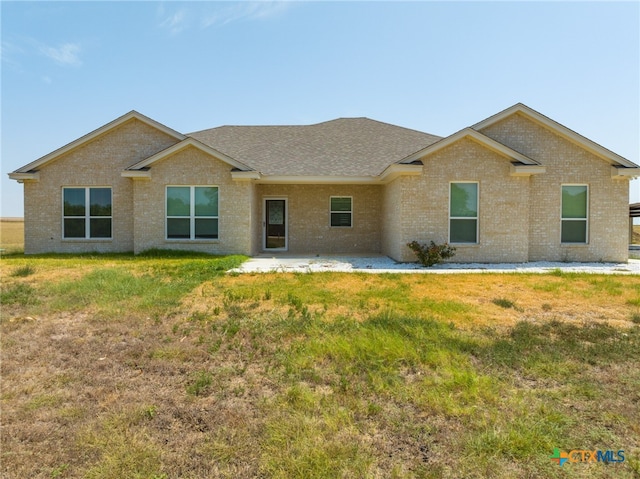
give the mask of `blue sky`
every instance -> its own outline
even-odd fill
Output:
[[[454,133],[520,101],[636,163],[640,163],[640,2],[227,2],[2,2],[2,103],[1,108],[2,216],[22,216],[22,185],[7,179],[7,173],[68,143],[133,109],[183,133],[226,124],[311,124],[339,117],[366,117],[444,136]],[[632,182],[631,201],[640,201],[640,185]]]

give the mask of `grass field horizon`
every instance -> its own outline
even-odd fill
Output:
[[[2,259],[1,321],[2,425],[1,469],[3,477],[70,478],[336,477],[449,478],[517,477],[634,478],[640,474],[640,412],[637,405],[640,382],[640,277],[554,273],[546,274],[421,275],[324,273],[304,274],[224,274],[245,259],[158,251],[142,255],[5,255]],[[624,450],[624,463],[582,463],[559,465],[550,459],[555,450]]]
[[[24,218],[18,217],[0,217],[0,248],[9,253],[24,252]],[[632,244],[636,245],[640,245],[640,225],[634,225],[632,236]]]
[[[15,253],[24,252],[24,222],[23,218],[2,217],[0,220],[0,249],[5,253]]]

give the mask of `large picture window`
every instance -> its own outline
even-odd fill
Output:
[[[63,239],[110,239],[112,235],[112,189],[107,187],[64,187],[63,192]]]
[[[450,208],[449,243],[478,243],[478,183],[474,182],[459,182],[450,184]]]
[[[218,238],[218,187],[210,186],[168,186],[166,192],[166,231],[167,239],[205,240]]]
[[[330,197],[330,223],[331,227],[352,227],[352,197]]]
[[[585,244],[588,240],[588,185],[562,185],[562,205],[561,228],[561,243],[580,243]]]

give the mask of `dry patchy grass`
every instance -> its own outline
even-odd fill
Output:
[[[5,250],[6,253],[12,253],[19,252],[24,250],[24,221],[21,219],[12,219],[2,218],[0,221],[0,248]]]
[[[238,299],[258,302],[261,310],[277,310],[286,312],[297,297],[311,312],[322,311],[326,319],[347,316],[363,319],[377,312],[391,310],[408,314],[424,315],[452,323],[463,329],[469,329],[513,327],[515,323],[524,319],[535,322],[554,320],[569,321],[579,324],[585,321],[599,321],[622,327],[628,327],[635,308],[640,312],[640,278],[598,275],[558,274],[544,275],[535,274],[429,275],[374,274],[308,274],[267,274],[231,276],[215,283],[205,283],[184,300],[184,306],[188,311],[209,312],[224,306],[225,298],[232,292]],[[516,306],[506,309],[495,304],[494,299],[506,298]],[[315,287],[306,287],[309,282]]]
[[[122,478],[284,477],[636,477],[640,470],[639,412],[640,278],[628,276],[552,275],[416,275],[300,274],[220,275],[233,261],[197,257],[193,258],[115,256],[11,258],[2,261],[2,477]],[[560,468],[548,459],[554,448],[626,449],[627,462],[618,465],[576,464]],[[15,274],[29,265],[29,274]]]

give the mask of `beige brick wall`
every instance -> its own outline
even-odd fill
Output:
[[[449,227],[449,184],[453,181],[477,181],[479,185],[479,244],[458,246],[454,262],[518,262],[542,260],[593,261],[626,261],[628,252],[628,180],[612,180],[608,163],[518,113],[485,129],[483,133],[541,162],[547,169],[546,173],[529,177],[510,177],[510,161],[467,138],[424,158],[423,175],[401,177],[386,185],[260,185],[231,179],[230,166],[191,146],[152,166],[150,180],[135,180],[120,177],[124,168],[174,144],[175,139],[137,120],[130,121],[43,167],[38,182],[25,182],[25,249],[26,253],[142,251],[151,248],[189,249],[221,254],[235,253],[256,254],[263,249],[263,212],[265,197],[283,197],[288,199],[289,253],[384,253],[399,261],[415,261],[415,256],[405,245],[412,240],[447,242]],[[219,241],[178,241],[165,239],[165,197],[167,185],[215,185],[220,187]],[[111,186],[113,194],[113,240],[62,240],[62,190],[63,186]],[[560,245],[561,184],[589,184],[589,245]],[[330,228],[329,200],[331,196],[353,196],[353,228]]]
[[[288,199],[289,253],[377,253],[381,251],[380,216],[382,189],[380,186],[357,185],[258,185],[257,193],[260,203],[260,227],[257,235],[260,240],[260,248],[262,248],[262,213],[264,206],[264,197],[280,197]],[[330,196],[353,196],[353,228],[340,228],[330,227]]]
[[[262,251],[263,247],[263,216],[264,200],[261,191],[261,185],[252,185],[252,221],[251,236],[252,240],[251,245],[251,254],[255,255]]]
[[[628,219],[629,185],[628,180],[611,178],[610,165],[605,161],[518,113],[485,129],[483,133],[542,163],[546,168],[546,173],[531,177],[529,221],[529,260],[580,261],[626,261],[628,257]],[[564,245],[560,243],[561,184],[587,184],[589,188],[589,241],[587,245]]]
[[[133,250],[133,191],[131,179],[121,178],[121,170],[175,143],[175,139],[135,119],[127,122],[41,168],[39,181],[24,183],[25,250],[27,254],[50,252],[113,252]],[[110,186],[112,190],[112,230],[113,240],[62,240],[62,188],[66,186]]]
[[[394,182],[401,182],[402,196],[401,227],[403,234],[399,236],[401,250],[399,255],[390,249],[388,254],[399,261],[415,261],[415,255],[404,245],[413,240],[427,244],[431,239],[437,243],[449,242],[449,204],[450,182],[463,181],[474,181],[479,183],[479,223],[478,244],[468,245],[455,245],[457,250],[452,262],[525,262],[528,257],[527,239],[529,228],[528,222],[529,179],[510,176],[510,161],[469,139],[464,139],[423,159],[423,175],[400,178]],[[386,187],[390,193],[396,187],[392,184]]]
[[[414,261],[415,259],[407,249],[405,244],[412,240],[407,240],[403,227],[404,209],[405,201],[403,193],[403,187],[409,178],[405,177],[400,177],[388,184],[384,185],[383,189],[381,219],[381,252],[390,257],[400,261]]]
[[[250,254],[252,250],[253,190],[255,186],[248,182],[233,181],[230,174],[231,166],[210,156],[194,147],[188,147],[152,165],[150,180],[135,180],[134,199],[134,218],[135,244],[134,251],[138,253],[151,248],[192,250],[216,254]],[[167,240],[165,228],[166,221],[165,212],[166,188],[168,186],[219,186],[219,240]]]

